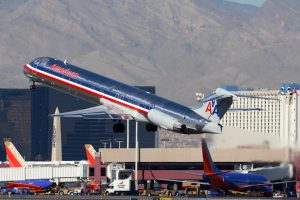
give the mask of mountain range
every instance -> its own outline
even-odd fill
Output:
[[[195,92],[201,91],[207,93],[222,85],[236,85],[242,87],[269,88],[274,89],[279,88],[279,84],[283,82],[298,82],[300,71],[300,0],[267,0],[262,7],[257,7],[229,2],[221,0],[200,0],[194,1],[172,0],[127,0],[123,1],[115,0],[47,0],[43,1],[35,0],[6,0],[0,2],[0,83],[2,88],[20,88],[29,87],[29,83],[22,72],[22,66],[37,57],[44,56],[55,57],[104,75],[131,85],[154,85],[157,89],[157,94],[184,104],[195,104]]]

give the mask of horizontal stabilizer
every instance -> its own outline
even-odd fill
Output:
[[[201,100],[201,103],[203,103],[214,100],[218,100],[226,98],[231,97],[233,101],[236,100],[237,100],[237,96],[235,94],[231,93],[228,91],[221,88],[217,88],[215,92]]]
[[[261,99],[270,100],[274,100],[279,101],[279,99],[277,98],[273,98],[258,96],[252,95],[248,95],[234,94],[238,97],[243,98],[248,98]]]
[[[236,108],[230,109],[231,105],[232,105],[233,101],[235,101],[239,98],[252,98],[256,99],[273,100],[280,100],[276,98],[262,97],[253,95],[249,95],[235,94],[226,90],[221,88],[217,88],[214,92],[201,100],[200,99],[201,107],[197,109],[193,109],[196,113],[207,119],[211,120],[211,121],[219,123],[222,118],[227,111],[233,112],[242,111],[259,111],[263,110],[259,108]]]
[[[232,112],[247,111],[261,111],[264,109],[258,108],[232,108],[228,110],[228,112]]]

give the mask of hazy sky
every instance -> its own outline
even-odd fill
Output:
[[[248,4],[260,7],[264,2],[265,1],[267,0],[227,0],[225,1],[230,1],[239,3],[244,4]]]

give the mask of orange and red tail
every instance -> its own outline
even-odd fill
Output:
[[[91,144],[85,144],[86,155],[88,160],[89,166],[94,166],[95,162],[96,151],[95,150]]]
[[[5,146],[7,157],[9,164],[10,167],[26,167],[27,165],[26,161],[23,158],[15,147],[11,141],[5,141]]]
[[[210,153],[208,149],[207,144],[205,139],[202,139],[202,147],[203,163],[204,171],[205,175],[210,175],[220,173],[220,170],[216,168],[212,160]]]

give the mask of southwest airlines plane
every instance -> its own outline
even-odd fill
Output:
[[[273,184],[282,184],[285,182],[280,182],[272,183],[263,175],[247,173],[243,173],[236,171],[222,171],[218,169],[212,159],[205,139],[202,139],[202,149],[203,165],[204,173],[200,174],[191,172],[177,172],[180,173],[188,174],[202,177],[204,182],[196,182],[177,180],[159,179],[162,183],[167,182],[165,183],[172,182],[184,182],[197,183],[203,185],[209,185],[213,188],[227,195],[233,194],[250,196],[255,197],[261,196],[268,197],[272,196],[273,192]]]
[[[252,174],[236,172],[221,172],[215,165],[212,159],[205,140],[204,138],[202,141],[202,147],[203,163],[204,171],[203,178],[209,182],[212,187],[219,190],[224,191],[228,194],[237,191],[243,193],[250,196],[254,195],[270,197],[273,193],[273,185],[265,176],[257,174]],[[279,182],[275,184],[282,184],[282,182]]]
[[[147,123],[146,128],[149,131],[156,131],[157,127],[185,134],[198,134],[207,133],[220,134],[223,127],[219,124],[220,120],[236,98],[236,95],[219,88],[211,95],[202,100],[202,104],[200,108],[191,108],[152,94],[142,90],[103,76],[54,58],[45,57],[35,59],[24,66],[24,74],[33,82],[32,89],[35,89],[35,82],[39,82],[47,85],[53,88],[84,99],[99,105],[95,107],[58,114],[61,116],[70,117],[79,117],[87,119],[91,118],[108,119],[120,119],[113,127],[114,132],[124,132],[124,126],[121,122],[121,119],[129,119]]]

